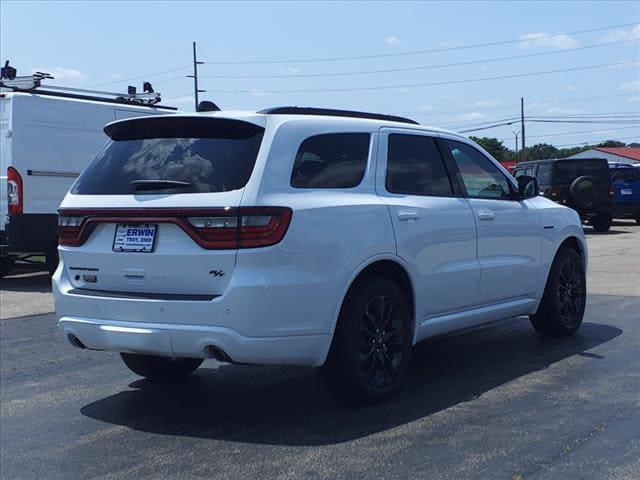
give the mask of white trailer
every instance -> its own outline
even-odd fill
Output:
[[[138,103],[142,94],[114,94],[110,97],[102,95],[107,92],[92,92],[54,87],[41,87],[38,80],[28,92],[5,87],[11,82],[3,80],[0,86],[0,110],[0,277],[6,275],[17,260],[39,255],[45,255],[48,268],[52,271],[57,264],[57,211],[59,204],[77,176],[96,155],[108,140],[102,129],[105,124],[117,119],[171,113],[176,109],[155,105],[152,101],[144,104]]]

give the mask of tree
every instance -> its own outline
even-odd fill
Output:
[[[598,144],[597,147],[624,147],[627,145],[623,142],[614,140],[608,140]]]
[[[514,156],[513,152],[504,145],[503,142],[493,137],[478,137],[470,136],[469,138],[480,145],[488,152],[498,161],[506,161],[511,160]]]
[[[543,143],[539,143],[525,149],[525,154],[526,160],[534,160],[545,159],[560,158],[560,150],[554,146],[549,144]]]

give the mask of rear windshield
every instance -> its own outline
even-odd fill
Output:
[[[619,169],[612,170],[612,177],[611,177],[613,181],[640,181],[640,168],[636,167],[627,168]]]
[[[609,183],[609,177],[608,166],[605,161],[594,160],[594,161],[560,161],[555,162],[555,166],[553,178],[553,183],[558,184],[569,184],[578,177],[586,175],[592,176],[604,183]]]
[[[251,175],[261,143],[264,131],[261,127],[241,121],[209,118],[181,118],[159,117],[134,120],[109,127],[105,130],[113,139],[79,177],[70,191],[75,194],[138,194],[223,192],[243,188]]]

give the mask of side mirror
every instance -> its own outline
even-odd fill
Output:
[[[534,197],[539,195],[539,185],[536,177],[525,175],[521,175],[516,178],[518,185],[518,190],[519,198],[522,200]]]

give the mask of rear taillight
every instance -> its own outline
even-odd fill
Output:
[[[210,209],[141,209],[131,210],[127,209],[101,210],[59,210],[59,244],[66,246],[78,246],[83,244],[98,223],[173,223],[183,229],[197,244],[206,249],[229,249],[265,247],[276,244],[282,240],[290,224],[292,213],[291,208],[281,207],[242,207],[238,208]]]
[[[83,244],[82,229],[85,219],[83,216],[68,216],[60,215],[58,218],[58,237],[60,245],[71,246],[77,246]]]
[[[236,248],[255,248],[273,245],[281,241],[287,231],[291,218],[291,212],[290,208],[272,207],[242,207],[237,209],[229,210],[229,216],[193,217],[188,217],[188,221],[198,238],[194,238],[202,247],[212,249],[219,248],[223,249]]]
[[[610,197],[614,196],[615,192],[613,186],[611,186],[608,193]]]
[[[21,214],[23,211],[23,184],[21,176],[14,167],[8,167],[7,172],[7,192],[8,214]]]

